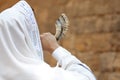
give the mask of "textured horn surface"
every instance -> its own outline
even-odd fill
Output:
[[[55,24],[56,28],[56,31],[55,36],[57,40],[57,41],[61,39],[66,33],[68,29],[69,25],[69,21],[67,16],[63,13],[62,13],[58,19],[57,19]]]

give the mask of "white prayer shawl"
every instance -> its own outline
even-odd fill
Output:
[[[0,13],[0,80],[48,80],[50,79],[49,75],[51,76],[49,72],[51,72],[48,65],[44,63],[43,58],[43,53],[41,43],[39,37],[39,33],[37,24],[32,10],[30,6],[24,1],[20,1],[12,7]],[[46,73],[49,74],[48,77],[45,77]]]

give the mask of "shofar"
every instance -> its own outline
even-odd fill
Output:
[[[56,31],[55,36],[57,41],[58,41],[64,36],[68,29],[69,25],[69,21],[67,16],[63,13],[62,13],[58,19],[55,24],[56,28]]]

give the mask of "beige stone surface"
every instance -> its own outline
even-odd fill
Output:
[[[41,33],[46,32],[50,32],[54,34],[55,34],[55,27],[54,23],[61,13],[66,13],[70,20],[70,26],[67,35],[58,43],[70,51],[74,55],[83,62],[87,64],[92,70],[96,76],[98,80],[119,80],[120,78],[120,0],[27,0],[27,1],[32,7],[34,9],[37,20],[39,27]],[[0,3],[0,12],[16,3],[16,2],[20,0],[1,0]],[[55,66],[56,62],[48,52],[44,52],[45,54],[45,61],[51,65],[51,66]]]
[[[105,73],[103,72],[110,72],[114,71],[114,64],[112,64],[116,62],[115,61],[117,54],[113,52],[108,52],[110,53],[104,53],[100,55],[100,60],[101,66],[100,64],[101,72]]]

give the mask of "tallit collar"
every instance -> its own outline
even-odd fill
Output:
[[[24,14],[28,21],[30,25],[31,26],[26,26],[27,28],[27,32],[28,30],[29,35],[34,47],[38,54],[41,60],[43,60],[43,53],[41,44],[40,35],[39,37],[40,32],[39,32],[37,23],[33,12],[31,7],[30,6],[26,1],[22,0],[20,1],[12,7],[15,8],[20,12],[23,14]]]

